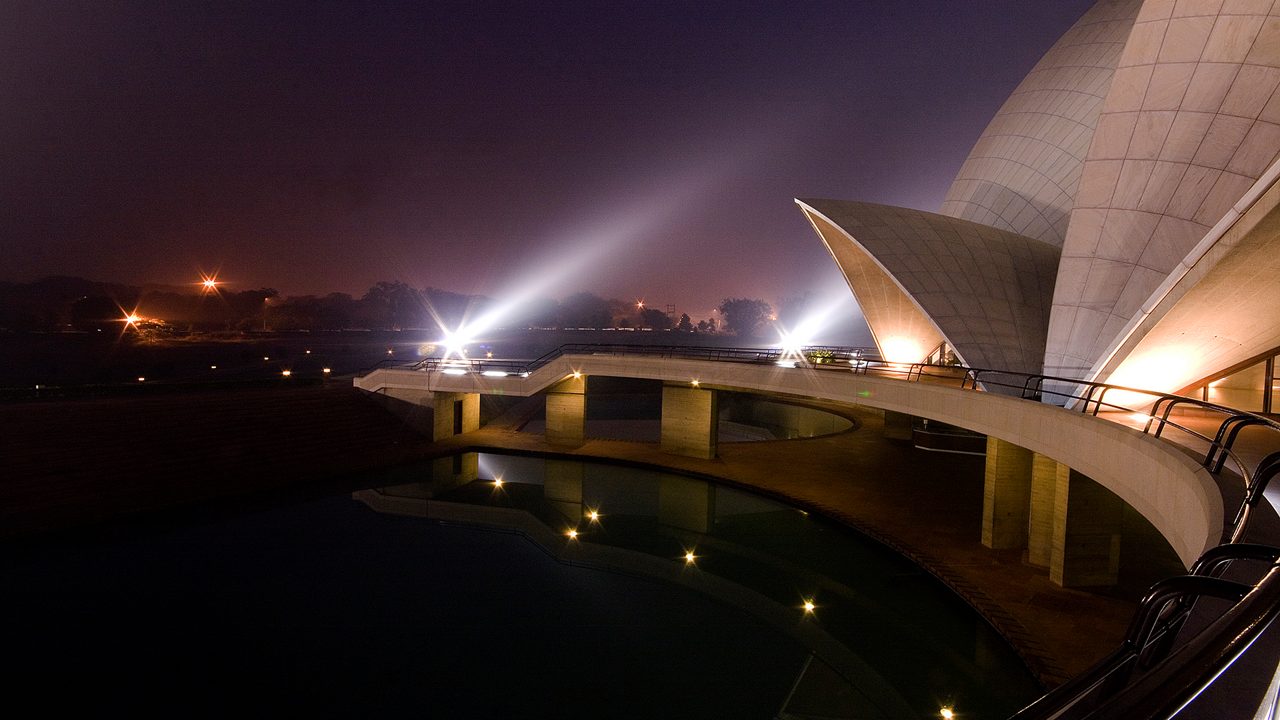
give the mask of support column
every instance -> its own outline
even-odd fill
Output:
[[[1015,549],[1027,546],[1029,509],[1032,481],[1032,452],[1019,446],[989,435],[987,439],[982,530],[982,544],[992,549]]]
[[[890,439],[911,441],[913,437],[912,432],[914,416],[889,410],[885,410],[883,431],[884,437]]]
[[[433,396],[434,409],[433,430],[433,440],[440,440],[479,429],[479,393],[435,392]]]
[[[1120,543],[1123,513],[1123,501],[1108,489],[1075,471],[1068,471],[1065,483],[1060,470],[1056,489],[1052,556],[1050,566],[1050,580],[1063,587],[1113,585],[1117,581],[1120,555]]]
[[[544,499],[550,506],[565,518],[570,526],[576,528],[583,518],[583,485],[585,466],[582,462],[548,459],[544,462]]]
[[[658,521],[661,524],[697,533],[705,534],[711,531],[714,520],[714,488],[710,483],[676,476],[664,476],[660,479],[659,488]]]
[[[586,375],[575,374],[552,386],[546,393],[546,411],[545,438],[549,444],[569,446],[582,444],[585,439],[585,405]]]
[[[718,407],[715,391],[684,385],[664,385],[661,415],[661,450],[667,453],[705,459],[715,458],[717,452],[718,430]]]
[[[1028,525],[1027,562],[1032,565],[1048,568],[1051,562],[1054,528],[1055,504],[1058,482],[1067,482],[1070,474],[1069,468],[1044,455],[1033,453]]]

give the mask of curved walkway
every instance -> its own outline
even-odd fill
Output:
[[[1134,429],[1042,403],[991,393],[981,393],[939,384],[911,382],[844,372],[757,364],[642,356],[600,355],[562,355],[524,376],[487,377],[479,374],[452,374],[407,370],[379,370],[356,380],[356,386],[371,392],[385,390],[422,396],[437,391],[531,396],[574,374],[650,379],[676,383],[694,383],[705,389],[743,390],[823,400],[887,410],[923,417],[994,436],[1054,459],[1099,482],[1139,512],[1162,533],[1188,568],[1201,553],[1221,542],[1224,510],[1221,490],[1213,477],[1179,448]]]

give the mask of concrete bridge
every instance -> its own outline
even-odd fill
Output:
[[[717,391],[743,391],[783,397],[818,399],[884,410],[887,428],[919,416],[988,435],[982,539],[989,548],[1027,548],[1029,562],[1046,567],[1053,582],[1067,587],[1113,583],[1118,565],[1122,500],[1140,513],[1162,534],[1186,566],[1223,539],[1224,501],[1216,479],[1182,449],[1131,427],[1038,402],[935,383],[911,382],[841,370],[649,356],[586,353],[561,355],[529,372],[474,372],[463,366],[422,369],[380,369],[354,380],[359,389],[434,407],[434,438],[439,440],[479,428],[479,395],[546,396],[546,441],[569,448],[584,441],[587,376],[602,376],[662,381],[661,452],[707,459],[716,455]]]

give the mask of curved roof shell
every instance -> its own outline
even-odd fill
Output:
[[[1083,165],[1115,70],[1142,0],[1107,0],[1094,6],[1055,43],[1013,92],[985,129],[958,173],[941,208],[940,213],[988,225],[1057,245],[1063,244]]]
[[[1037,373],[1042,357],[1059,250],[1055,246],[1000,229],[935,213],[868,203],[813,199],[796,200],[835,258],[859,302],[883,355],[892,360],[920,360],[944,338],[967,365]],[[898,357],[893,341],[911,340],[918,351],[915,357]]]
[[[1280,7],[1252,0],[1180,0],[1176,3],[1145,1],[1126,43],[1093,136],[1073,206],[1056,285],[1045,362],[1046,373],[1101,380],[1123,346],[1131,346],[1147,314],[1183,267],[1183,262],[1203,242],[1212,242],[1235,217],[1232,209],[1253,187],[1280,152]]]

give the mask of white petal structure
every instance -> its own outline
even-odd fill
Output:
[[[853,203],[807,200],[799,204],[846,274],[882,348],[890,327],[915,338],[924,354],[945,339],[970,364],[1117,382],[1173,392],[1280,348],[1280,235],[1277,208],[1280,138],[1280,3],[1264,0],[1103,0],[1090,9],[1045,55],[997,113],[965,161],[943,204],[941,214],[973,222],[948,226],[934,214]],[[1054,280],[1044,279],[1044,263],[1052,261]]]

